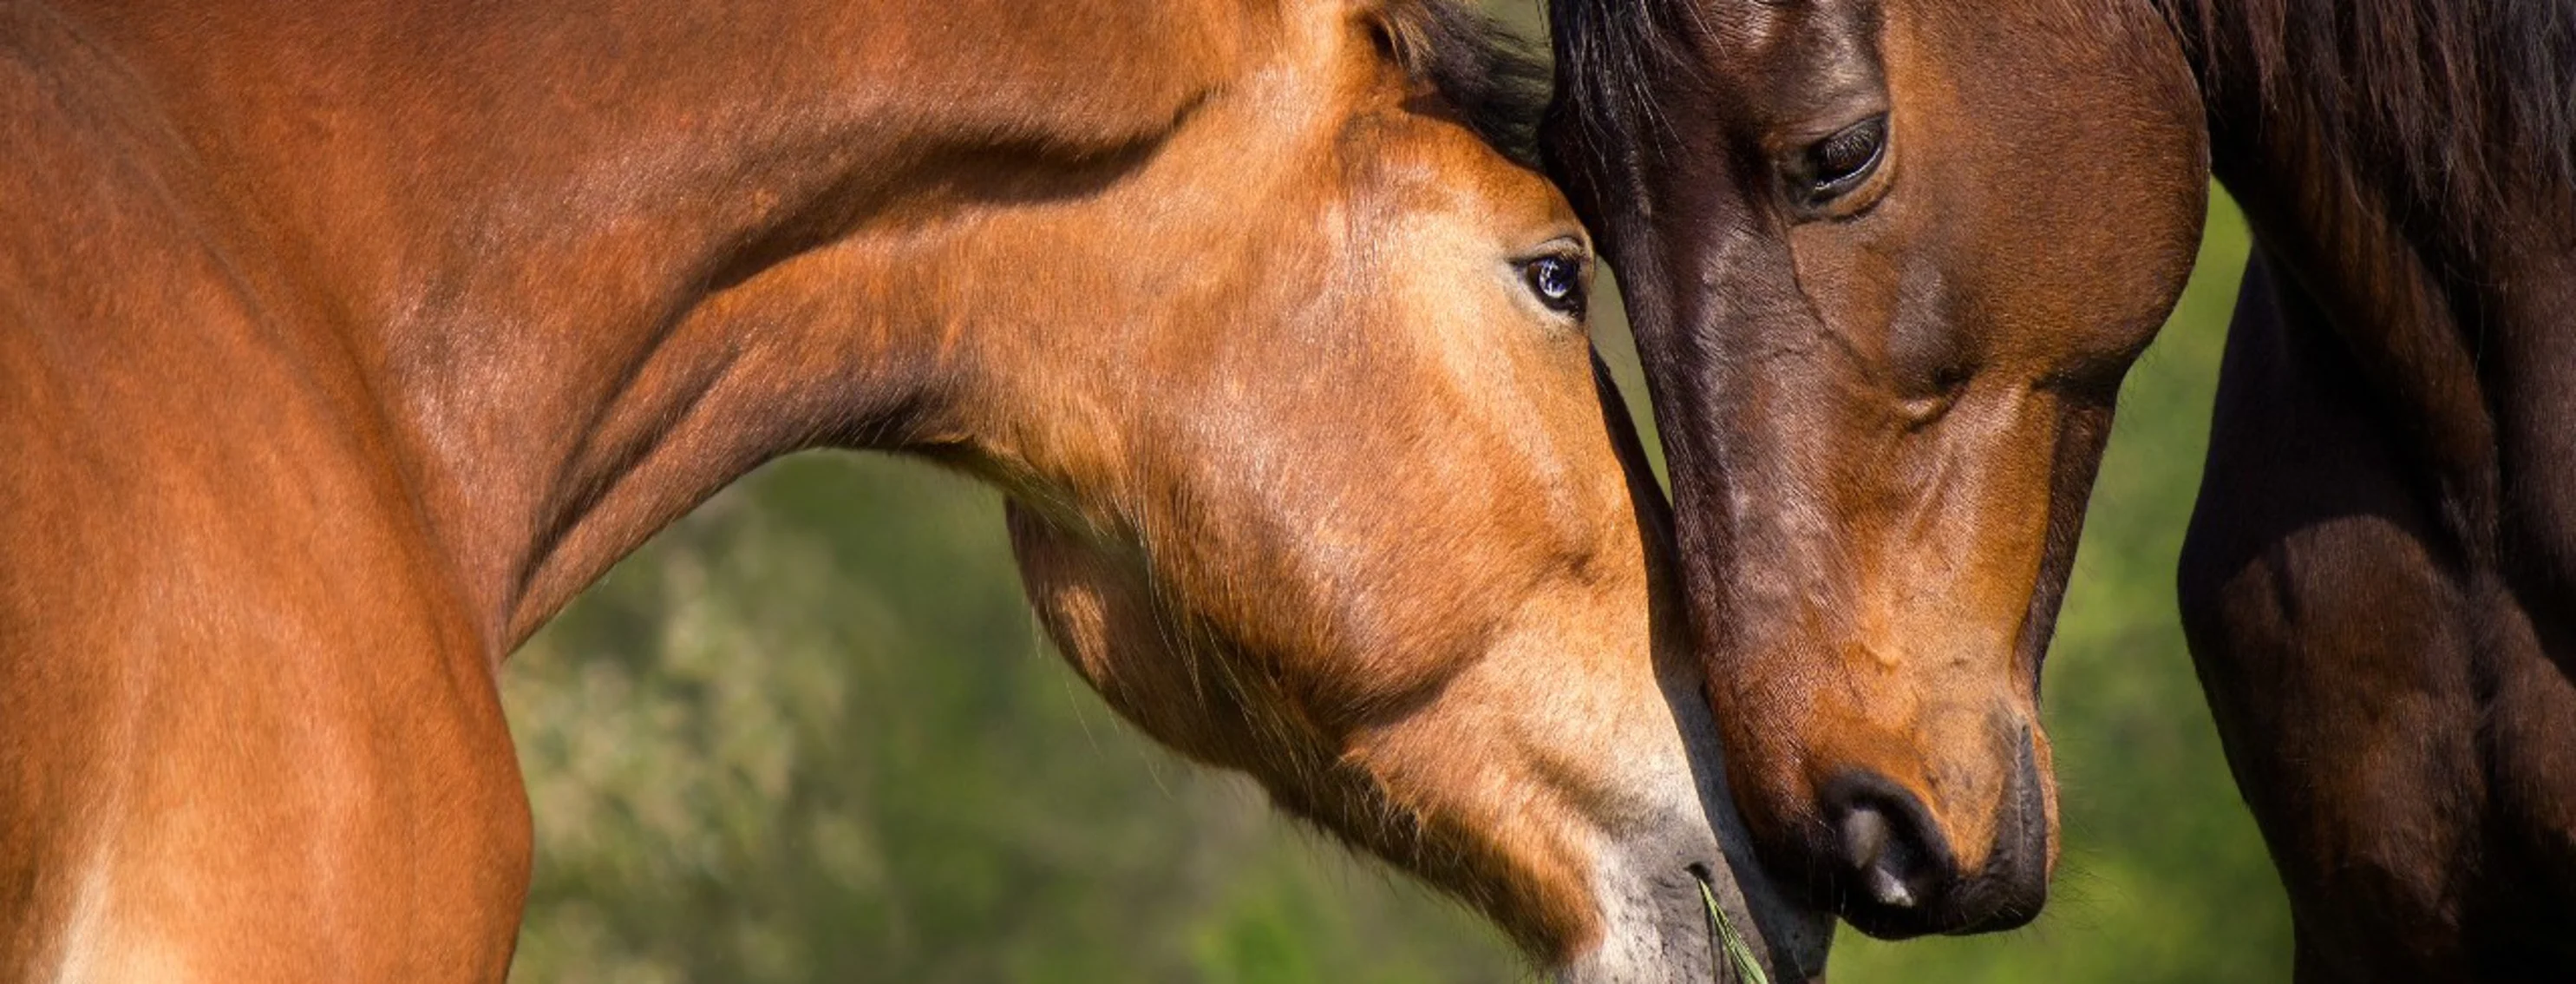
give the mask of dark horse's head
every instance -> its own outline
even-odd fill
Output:
[[[2012,928],[2038,913],[2055,856],[2051,751],[2037,719],[2037,678],[2120,379],[2177,297],[2195,253],[2207,179],[2201,106],[2174,31],[2145,0],[2021,0],[1973,4],[1911,0],[1556,0],[1560,95],[1547,134],[1551,162],[1622,276],[1670,461],[1695,641],[1705,660],[1739,800],[1770,866],[1865,931],[1887,937]]]

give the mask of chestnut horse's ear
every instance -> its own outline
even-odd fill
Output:
[[[1539,166],[1538,137],[1540,121],[1547,108],[1551,69],[1529,42],[1477,10],[1455,0],[1391,0],[1369,11],[1371,30],[1382,52],[1400,68],[1421,96],[1432,97],[1446,112],[1515,162],[1534,168]]]

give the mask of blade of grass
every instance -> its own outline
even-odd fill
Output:
[[[1709,916],[1711,933],[1717,949],[1722,951],[1733,968],[1735,979],[1740,984],[1771,984],[1767,973],[1716,899],[1707,877],[1703,875],[1696,879]]]

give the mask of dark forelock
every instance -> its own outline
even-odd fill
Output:
[[[1379,12],[1390,52],[1409,77],[1439,93],[1466,125],[1488,143],[1516,161],[1534,166],[1537,158],[1537,131],[1547,104],[1550,79],[1547,64],[1525,40],[1477,10],[1455,0],[1395,0]]]

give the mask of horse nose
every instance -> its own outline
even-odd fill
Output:
[[[2046,897],[2050,832],[2044,784],[2032,756],[2029,735],[2025,732],[1995,818],[1993,841],[1981,870],[1964,871],[1944,831],[1922,799],[1888,777],[1866,769],[1847,773],[1822,789],[1821,805],[1833,838],[1829,860],[1838,913],[1855,927],[1877,938],[1899,939],[1931,933],[1975,933],[2011,929],[2025,924],[2038,913]]]
[[[1833,860],[1847,919],[1874,935],[1881,935],[1874,923],[1911,936],[1902,927],[1922,921],[1916,915],[1958,879],[1957,865],[1949,844],[1919,798],[1882,774],[1864,771],[1847,774],[1824,791],[1823,811],[1835,837]]]

